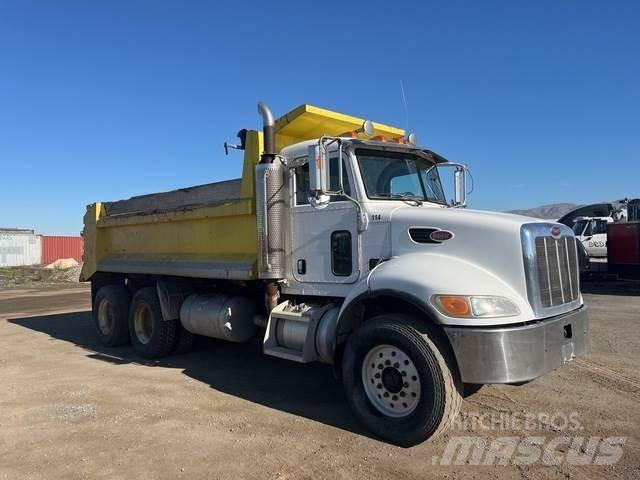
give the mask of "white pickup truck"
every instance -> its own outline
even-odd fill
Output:
[[[607,224],[612,223],[613,217],[583,217],[576,218],[573,228],[574,233],[576,237],[583,245],[587,254],[591,261],[606,261],[607,257]]]

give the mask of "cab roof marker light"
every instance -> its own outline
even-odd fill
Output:
[[[375,130],[373,123],[369,120],[365,120],[362,125],[362,126],[352,131],[345,132],[337,136],[344,137],[356,138],[358,134],[362,133],[363,134],[370,137],[374,134]]]

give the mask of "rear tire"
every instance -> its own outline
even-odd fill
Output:
[[[144,358],[153,359],[161,357],[170,352],[174,343],[176,328],[176,320],[165,321],[162,316],[160,303],[154,286],[141,289],[134,295],[129,312],[129,326],[131,341],[135,351]]]
[[[195,343],[197,336],[187,330],[176,320],[176,331],[174,344],[172,352],[176,354],[182,354],[191,351]]]
[[[347,343],[343,360],[343,383],[351,407],[362,423],[377,436],[397,445],[408,447],[418,444],[443,432],[449,427],[459,412],[462,386],[447,347],[435,328],[407,315],[390,314],[372,318],[352,334]]]
[[[100,343],[109,347],[114,347],[123,345],[129,343],[129,327],[128,316],[130,297],[128,290],[122,285],[108,285],[100,288],[96,294],[93,304],[93,318]]]

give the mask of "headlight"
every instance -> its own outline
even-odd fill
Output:
[[[510,300],[504,297],[496,296],[469,296],[447,295],[434,295],[430,301],[443,315],[461,318],[489,318],[515,316],[520,314],[518,307]]]

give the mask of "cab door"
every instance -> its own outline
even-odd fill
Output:
[[[305,164],[294,169],[292,181],[293,194],[291,212],[291,246],[290,251],[293,277],[300,283],[354,283],[359,277],[357,218],[357,210],[355,204],[345,197],[332,196],[330,203],[322,208],[316,208],[309,203],[309,164]],[[343,161],[343,181],[345,194],[351,195],[352,176],[345,157]],[[338,190],[338,162],[336,157],[330,157],[331,189]]]

